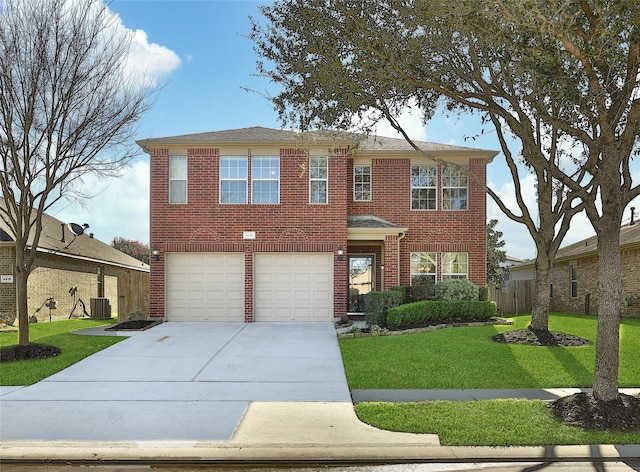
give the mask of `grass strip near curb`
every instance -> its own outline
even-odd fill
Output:
[[[531,316],[514,316],[514,326],[487,326],[450,328],[415,334],[340,339],[340,345],[349,387],[355,389],[510,389],[537,388],[588,387],[593,386],[597,325],[597,317],[552,313],[550,317],[550,329],[583,337],[590,341],[590,345],[580,347],[538,346],[498,343],[491,340],[493,335],[510,330],[527,328]],[[639,387],[640,381],[640,319],[624,318],[621,324],[619,387]]]
[[[80,320],[65,320],[52,322],[35,323],[30,325],[30,342],[57,346],[61,351],[60,355],[51,358],[6,362],[0,363],[0,386],[25,386],[33,384],[89,356],[126,338],[113,336],[83,336],[70,333],[73,331],[107,325],[117,322],[117,320],[101,320],[84,319]],[[10,346],[18,343],[18,332],[0,332],[0,347]]]
[[[444,401],[413,403],[364,402],[356,405],[354,410],[361,421],[381,429],[402,432],[437,434],[443,446],[526,446],[559,445],[616,444],[640,444],[640,432],[608,432],[588,430],[564,424],[554,418],[543,401],[536,400],[508,399],[469,401],[460,402]]]

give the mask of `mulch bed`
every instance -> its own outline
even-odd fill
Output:
[[[0,363],[23,360],[34,359],[42,359],[58,356],[61,352],[57,347],[51,345],[34,343],[31,343],[27,345],[13,345],[0,348]]]
[[[147,320],[132,320],[130,321],[122,322],[105,329],[105,331],[140,331],[148,329],[161,323],[163,321]]]
[[[587,429],[615,431],[640,431],[640,398],[619,393],[619,399],[611,401],[597,401],[592,393],[579,393],[561,398],[550,403],[549,408],[556,417],[563,422]]]
[[[567,347],[584,346],[589,344],[589,340],[573,335],[559,332],[543,331],[536,331],[528,329],[508,331],[507,332],[493,336],[492,339],[497,342],[505,343],[524,344],[542,346],[560,346]]]

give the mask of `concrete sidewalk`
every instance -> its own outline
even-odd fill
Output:
[[[489,460],[619,459],[640,459],[640,446],[573,446],[518,448],[473,448],[440,446],[437,435],[400,433],[378,430],[359,421],[355,414],[347,385],[335,330],[332,323],[163,323],[104,350],[34,385],[27,387],[0,387],[0,461],[62,461],[101,463],[112,461],[175,462],[330,462],[352,461],[373,462],[422,461],[437,458],[442,461]],[[461,391],[437,393],[445,397],[460,396]]]

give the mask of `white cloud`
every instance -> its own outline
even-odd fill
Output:
[[[116,30],[117,34],[122,34],[131,40],[129,51],[129,55],[125,67],[125,73],[132,75],[136,83],[145,86],[156,87],[160,80],[178,68],[181,63],[180,57],[172,50],[164,46],[149,41],[146,31],[140,29],[132,30],[125,26],[118,14],[109,12],[113,18],[113,26]]]

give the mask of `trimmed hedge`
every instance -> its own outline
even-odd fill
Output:
[[[429,285],[423,285],[403,286],[399,286],[391,287],[390,290],[403,292],[403,303],[409,303],[431,299],[433,299],[434,295],[434,284]]]
[[[388,291],[373,291],[365,294],[364,299],[365,321],[367,326],[370,327],[376,325],[382,327],[382,328],[387,327],[386,321],[388,309],[401,305],[403,298],[403,293],[399,291],[390,290]]]
[[[392,329],[398,329],[415,327],[441,321],[445,321],[454,319],[464,321],[487,320],[496,315],[496,303],[487,301],[466,301],[454,300],[452,301],[422,301],[389,308],[386,318],[386,325]]]
[[[454,300],[478,300],[478,295],[479,291],[477,286],[467,279],[446,279],[435,284],[435,300],[442,300],[450,301]]]

